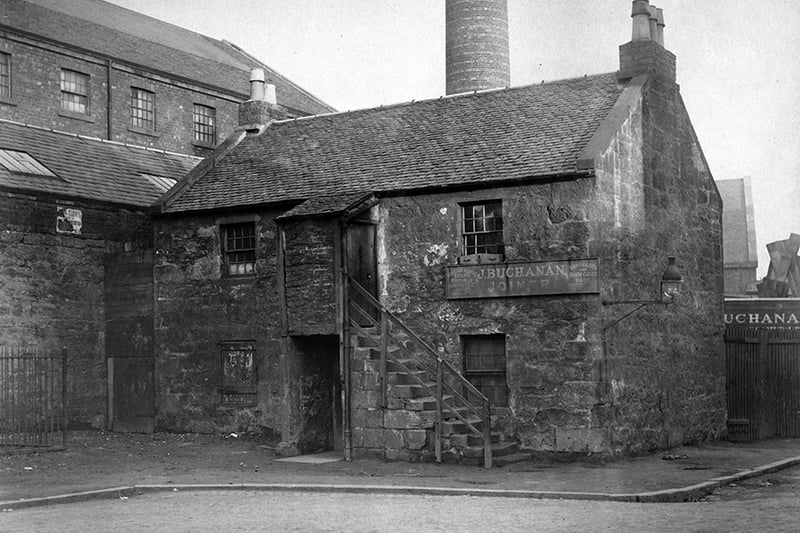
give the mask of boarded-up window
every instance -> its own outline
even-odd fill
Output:
[[[466,335],[462,337],[464,360],[464,372],[467,379],[490,400],[492,406],[508,406],[508,400],[506,374],[506,358],[505,335]]]
[[[247,276],[255,274],[255,260],[256,238],[254,222],[243,222],[245,223],[225,224],[221,226],[222,239],[223,271],[226,276]]]
[[[220,344],[220,353],[221,383],[220,391],[222,395],[222,403],[228,405],[253,405],[257,402],[256,385],[256,356],[255,343],[251,341],[227,341]]]

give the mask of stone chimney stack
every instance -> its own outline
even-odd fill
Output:
[[[676,83],[676,56],[664,48],[664,17],[663,10],[649,4],[649,0],[633,0],[632,7],[632,40],[620,47],[620,69],[617,77],[622,80],[626,80],[638,75],[648,74],[662,81]]]
[[[275,85],[266,84],[263,68],[251,69],[250,76],[250,96],[248,100],[240,104],[238,126],[236,130],[256,131],[274,121],[287,118],[285,110],[277,104]]]
[[[510,86],[510,76],[507,0],[446,0],[446,95]]]

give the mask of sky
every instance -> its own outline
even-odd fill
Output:
[[[665,47],[677,55],[677,76],[683,99],[715,180],[751,177],[752,182],[759,261],[758,276],[763,278],[769,263],[765,244],[800,233],[800,7],[800,0],[654,0],[650,3],[665,10]],[[340,111],[438,97],[444,94],[444,0],[110,0],[116,4],[215,38],[229,40]],[[508,0],[512,85],[516,86],[618,70],[618,47],[631,39],[631,0]]]

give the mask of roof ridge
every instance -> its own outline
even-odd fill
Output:
[[[101,143],[136,149],[141,149],[149,152],[160,153],[167,155],[185,157],[191,159],[201,160],[204,158],[196,156],[154,148],[105,139],[83,135],[73,133],[21,122],[0,118],[0,122],[56,134],[63,135],[80,139],[92,141],[97,141]]]
[[[477,90],[453,94],[448,94],[419,100],[413,99],[409,101],[400,102],[391,104],[360,108],[334,112],[317,114],[274,121],[270,124],[285,124],[317,118],[321,118],[375,110],[386,110],[409,105],[442,100],[446,100],[486,94],[520,90],[535,87],[554,85],[567,82],[612,75],[616,75],[616,72],[604,72],[595,74],[585,74],[582,76],[545,81],[523,85],[494,88]]]

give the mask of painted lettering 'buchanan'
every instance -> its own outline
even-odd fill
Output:
[[[794,313],[746,313],[726,313],[724,316],[725,324],[732,325],[787,325],[800,327],[800,317]]]
[[[564,265],[549,263],[545,264],[532,266],[513,266],[491,267],[483,267],[478,273],[477,279],[508,278],[531,277],[556,276],[569,276],[568,265]]]
[[[452,299],[547,295],[552,294],[575,294],[598,293],[597,259],[574,259],[572,260],[514,263],[499,265],[461,265],[447,267],[447,297]]]

